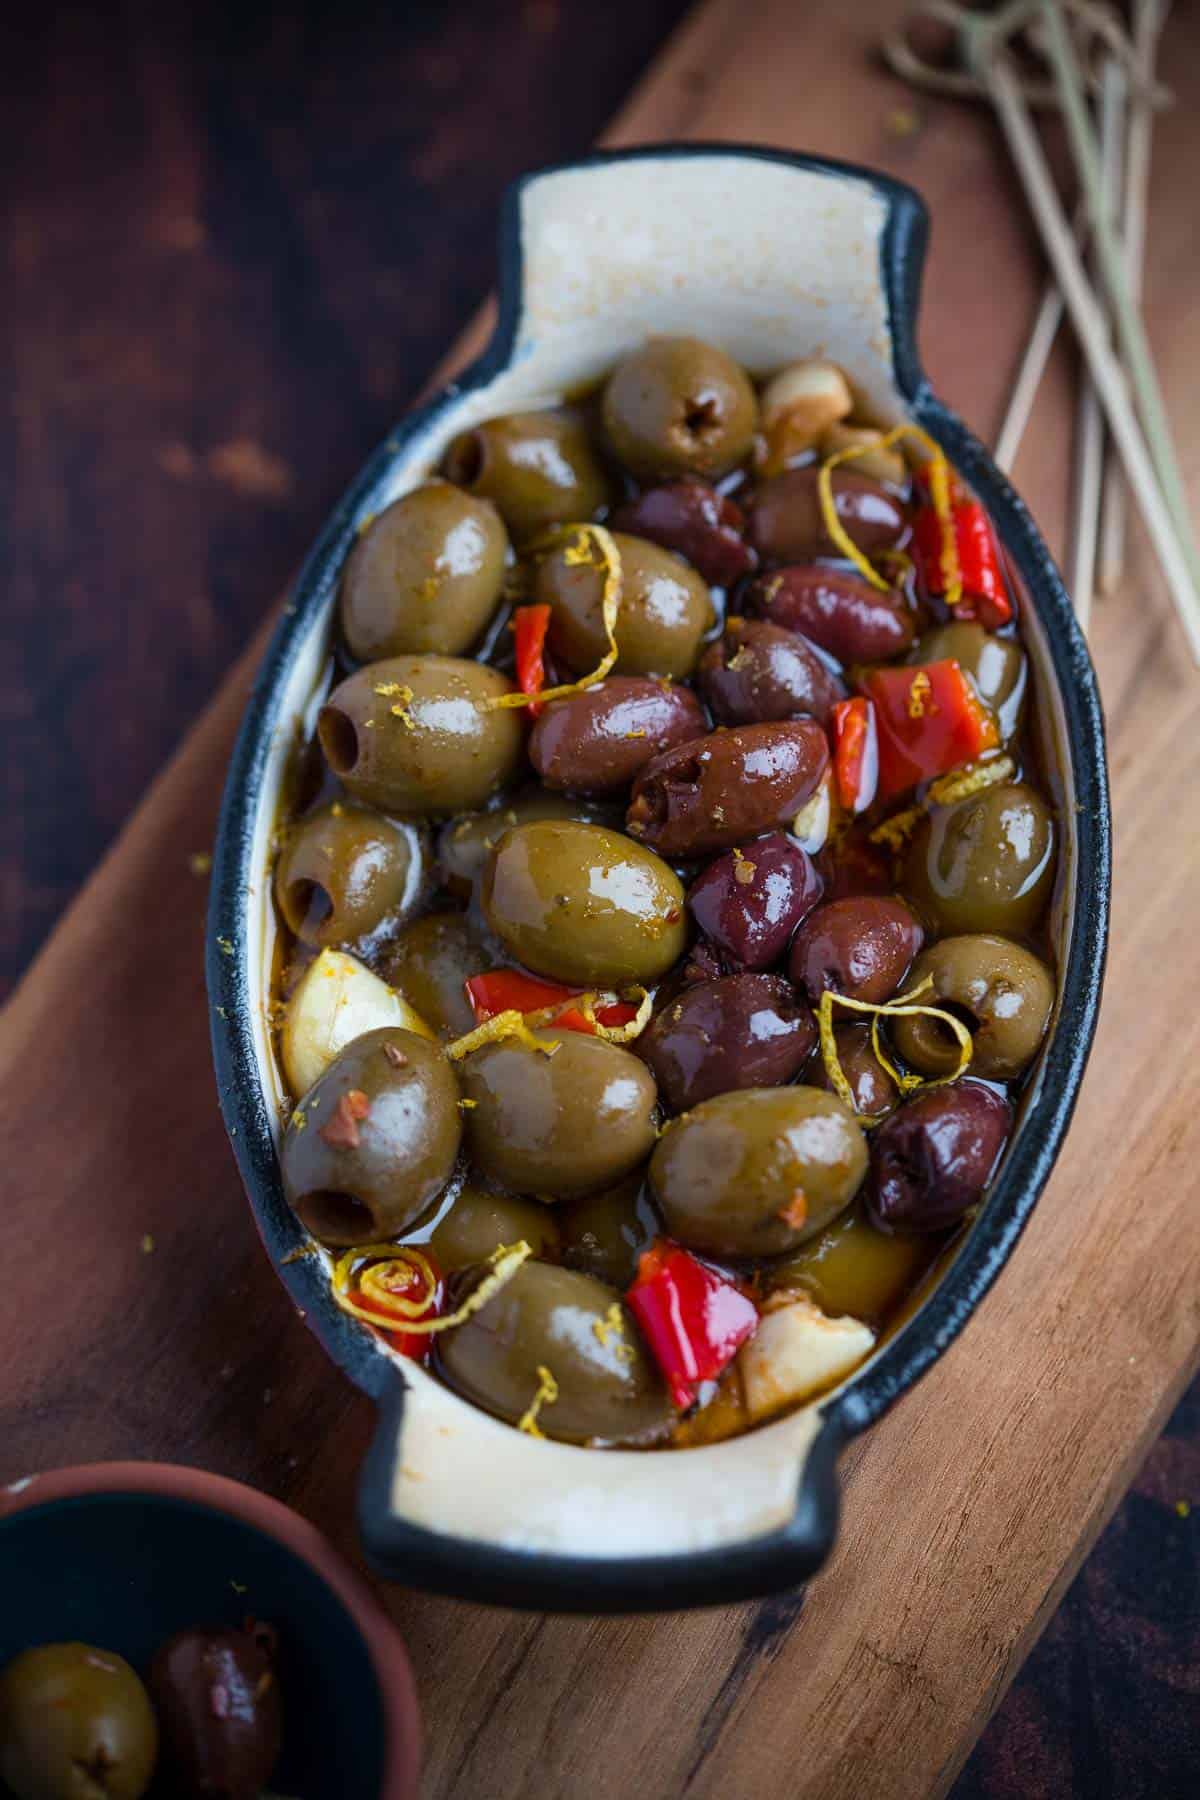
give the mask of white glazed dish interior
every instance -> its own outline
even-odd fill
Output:
[[[546,406],[602,376],[621,353],[657,332],[711,339],[759,375],[802,355],[823,354],[842,364],[871,413],[883,421],[902,418],[879,258],[887,203],[866,180],[713,153],[626,166],[605,163],[547,174],[524,188],[521,217],[524,284],[512,360],[489,384],[464,393],[407,443],[361,513],[373,512],[426,478],[457,431],[497,414]],[[433,1531],[494,1546],[589,1558],[679,1555],[741,1542],[784,1527],[794,1512],[801,1475],[829,1395],[754,1432],[711,1446],[654,1454],[584,1449],[525,1436],[461,1400],[418,1365],[378,1345],[377,1354],[401,1365],[408,1388],[391,1499],[395,1517]],[[254,823],[254,880],[245,900],[255,1051],[268,1115],[280,1119],[285,1092],[267,1024],[275,924],[271,895],[271,840],[298,725],[309,726],[326,682],[336,597],[331,591],[282,687]],[[1027,606],[1022,621],[1065,790],[1056,935],[1061,955],[1072,912],[1074,787],[1058,693],[1037,618]]]

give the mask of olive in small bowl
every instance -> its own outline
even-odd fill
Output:
[[[939,1232],[959,1223],[966,1211],[981,1199],[997,1163],[1012,1123],[1011,1109],[1003,1097],[978,1081],[964,1080],[920,1093],[900,1106],[871,1135],[869,1175],[864,1195],[870,1219],[883,1231]]]
[[[928,1237],[917,1234],[885,1233],[870,1221],[860,1199],[821,1234],[796,1252],[774,1264],[768,1277],[773,1291],[783,1291],[798,1287],[808,1291],[828,1317],[852,1316],[875,1326],[883,1325],[925,1269],[935,1249]]]
[[[538,783],[521,789],[487,810],[449,820],[439,830],[436,847],[436,866],[441,881],[460,898],[470,898],[481,876],[489,854],[507,830],[522,824],[549,819],[606,824],[620,822],[619,809],[596,806],[585,798],[552,791]]]
[[[614,676],[576,693],[546,704],[530,735],[528,756],[547,788],[603,797],[624,791],[653,756],[706,730],[704,710],[690,689],[644,677]]]
[[[971,1072],[983,1078],[1011,1080],[1023,1073],[1035,1057],[1047,1029],[1056,994],[1053,974],[1040,958],[1021,946],[991,933],[945,938],[922,953],[911,972],[913,988],[929,978],[933,990],[921,996],[921,1004],[947,1009],[970,1026],[972,1039]],[[892,1020],[892,1037],[902,1057],[914,1068],[933,1077],[951,1074],[959,1064],[959,1046],[951,1031],[937,1020],[919,1014]]]
[[[755,566],[757,558],[744,537],[745,517],[736,503],[704,481],[692,476],[651,488],[613,512],[612,529],[649,540],[685,558],[708,583],[724,588],[731,585]]]
[[[1005,741],[1013,736],[1020,722],[1027,683],[1027,658],[1019,642],[988,633],[982,625],[969,621],[951,621],[924,634],[913,650],[912,662],[924,665],[948,659],[955,660],[972,681],[981,699],[995,717]]]
[[[382,955],[379,966],[386,981],[405,998],[422,1020],[443,1038],[452,1039],[470,1031],[478,1021],[465,991],[465,981],[490,969],[495,965],[495,954],[486,946],[482,933],[467,913],[435,912],[424,915],[403,930]]]
[[[375,932],[385,921],[393,928],[401,925],[420,895],[426,846],[420,835],[369,808],[337,800],[305,816],[289,831],[275,867],[275,894],[288,928],[304,943],[319,948],[354,942]]]
[[[820,504],[817,467],[811,465],[786,471],[762,484],[751,502],[749,535],[752,543],[765,562],[789,564],[807,561],[818,556],[839,556],[842,550],[828,534]],[[905,511],[900,501],[881,484],[848,468],[834,470],[831,480],[836,517],[856,547],[870,556],[895,545],[906,527]]]
[[[79,1642],[45,1643],[20,1654],[0,1672],[0,1777],[16,1800],[88,1800],[92,1796],[118,1800],[141,1800],[149,1786],[157,1761],[159,1732],[152,1704],[139,1677],[120,1655]]]
[[[843,696],[843,688],[817,653],[800,635],[767,622],[734,617],[728,619],[722,638],[710,645],[701,658],[697,673],[698,684],[718,723],[732,725],[788,719],[807,714],[826,724],[834,704]]]
[[[909,844],[901,886],[923,915],[943,933],[993,933],[1018,936],[1031,931],[1045,907],[1053,883],[1055,830],[1052,816],[1043,798],[1027,784],[996,784],[949,808],[939,808],[920,823]]]
[[[822,896],[822,882],[809,855],[785,835],[777,832],[755,839],[714,859],[688,888],[687,907],[708,940],[735,963],[752,970],[765,970],[781,960],[799,923]]]
[[[477,425],[453,438],[443,460],[443,471],[450,481],[473,496],[493,502],[519,547],[558,525],[590,519],[609,499],[608,481],[590,444],[583,417],[574,408],[562,407],[533,412],[505,415]]]
[[[845,664],[887,661],[910,650],[915,633],[912,614],[899,592],[875,590],[862,576],[827,564],[815,563],[782,567],[758,578],[749,586],[741,603],[747,613],[804,636]],[[947,657],[956,653],[946,649],[938,654]]]
[[[555,1210],[542,1203],[470,1184],[464,1186],[437,1220],[426,1241],[437,1268],[448,1274],[487,1262],[499,1248],[525,1240],[537,1258],[556,1260],[561,1236]]]
[[[653,543],[617,532],[612,534],[620,562],[619,606],[615,633],[618,650],[615,673],[682,679],[694,669],[704,635],[716,618],[708,588],[698,573],[679,557]],[[602,609],[609,567],[599,555],[580,555],[578,545],[571,542],[548,553],[539,564],[535,585],[536,601],[550,606],[549,642],[553,652],[576,674],[586,674],[598,665],[609,647]]]
[[[817,790],[829,762],[828,742],[823,728],[812,718],[737,727],[685,743],[652,759],[637,778],[627,816],[628,832],[664,855],[687,859],[734,846],[790,822]]]
[[[909,907],[894,897],[858,896],[827,901],[807,915],[793,941],[789,961],[789,975],[816,1006],[825,990],[876,1005],[888,1001],[899,988],[923,941],[923,930]]]
[[[162,1730],[163,1764],[172,1781],[172,1793],[198,1800],[217,1795],[223,1800],[258,1800],[277,1763],[282,1743],[282,1707],[276,1666],[277,1641],[271,1627],[259,1626],[244,1630],[190,1629],[177,1633],[157,1650],[147,1676]]]
[[[654,1074],[661,1100],[671,1112],[682,1112],[714,1096],[739,1089],[778,1086],[793,1080],[816,1044],[817,1033],[810,1009],[781,976],[743,973],[691,985],[659,1011],[638,1042],[638,1050]]]
[[[879,1061],[873,1049],[871,1027],[865,1023],[840,1024],[834,1028],[834,1042],[838,1064],[850,1090],[856,1115],[862,1120],[875,1120],[886,1114],[899,1102],[899,1091],[896,1083]],[[832,1091],[832,1084],[822,1056],[814,1055],[811,1067],[805,1078],[814,1085]]]
[[[567,1202],[553,1210],[560,1227],[561,1262],[603,1281],[623,1292],[635,1279],[640,1256],[660,1229],[644,1191],[644,1171],[640,1169],[613,1186]]]
[[[726,473],[749,454],[757,421],[757,398],[747,374],[721,349],[691,337],[655,337],[622,359],[609,377],[603,393],[603,421],[608,440],[619,462],[641,481],[692,474],[710,478]]]

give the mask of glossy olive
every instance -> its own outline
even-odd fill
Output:
[[[615,632],[618,649],[615,673],[678,678],[691,674],[705,633],[715,619],[709,589],[698,573],[679,557],[653,543],[621,533],[613,533],[620,561],[619,604]],[[603,619],[603,603],[607,566],[596,554],[581,560],[573,543],[545,555],[538,566],[534,598],[551,608],[549,642],[552,652],[577,674],[585,674],[597,667],[609,647]]]
[[[915,633],[914,618],[902,595],[892,590],[878,591],[858,574],[822,564],[801,564],[778,569],[753,581],[740,602],[745,612],[801,634],[846,665],[888,660],[904,654],[912,645]]]
[[[307,815],[288,831],[275,871],[275,894],[281,913],[292,932],[307,944],[320,948],[354,942],[376,931],[385,921],[391,929],[400,926],[419,898],[427,849],[420,835],[366,807],[336,801]]]
[[[839,1065],[852,1093],[855,1112],[860,1118],[873,1119],[889,1111],[899,1100],[899,1092],[895,1082],[880,1063],[873,1050],[870,1025],[863,1023],[836,1025],[834,1036]],[[814,1055],[807,1079],[815,1086],[833,1090],[822,1056]]]
[[[479,807],[514,774],[523,753],[523,730],[518,710],[494,707],[489,702],[512,691],[512,684],[496,670],[466,660],[436,656],[400,656],[366,666],[339,684],[319,713],[318,734],[327,763],[354,797],[399,816],[437,817]]]
[[[754,568],[758,559],[744,538],[745,518],[740,506],[708,484],[696,478],[687,478],[649,489],[614,512],[611,523],[614,530],[649,540],[683,557],[711,584],[726,588]]]
[[[845,690],[816,651],[799,635],[764,621],[735,617],[728,619],[723,636],[705,649],[697,669],[697,682],[718,723],[729,725],[788,719],[807,714],[826,723],[833,706]]]
[[[855,1317],[875,1326],[883,1325],[915,1283],[931,1259],[930,1239],[914,1234],[884,1233],[871,1223],[859,1201],[816,1239],[772,1267],[769,1278],[775,1291],[798,1288],[807,1291],[829,1317]]]
[[[583,419],[577,411],[570,407],[502,416],[483,423],[455,437],[443,458],[443,471],[460,489],[493,502],[518,545],[527,543],[558,524],[587,521],[609,500],[608,480],[590,444]]]
[[[827,533],[819,500],[817,467],[806,466],[778,475],[759,488],[749,508],[749,539],[766,562],[787,564],[806,561],[812,557],[841,555],[840,549]],[[831,476],[835,510],[839,521],[855,545],[869,556],[896,544],[905,527],[905,510],[896,496],[879,483],[851,470],[839,468]]]
[[[644,1190],[644,1174],[640,1170],[611,1188],[570,1201],[555,1210],[561,1229],[561,1259],[565,1265],[598,1278],[623,1291],[635,1280],[639,1256],[660,1229]]]
[[[334,1061],[293,1112],[282,1141],[281,1168],[286,1196],[302,1222],[317,1240],[333,1247],[383,1240],[407,1229],[441,1191],[453,1170],[461,1138],[458,1079],[439,1046],[408,1031],[386,1027],[355,1039]]]
[[[906,904],[892,897],[863,896],[826,901],[807,916],[794,938],[789,961],[789,975],[816,1006],[825,990],[875,1004],[887,1002],[898,989],[923,942],[923,929]]]
[[[445,1274],[486,1262],[500,1246],[510,1246],[522,1240],[528,1242],[535,1257],[555,1259],[561,1242],[556,1211],[537,1201],[466,1184],[437,1221],[425,1242],[438,1269]]]
[[[1049,897],[1054,877],[1054,823],[1047,805],[1036,791],[1023,783],[996,785],[951,807],[937,810],[920,823],[909,844],[901,887],[925,917],[943,933],[991,932],[1021,936],[1035,925]]]
[[[0,1671],[0,1778],[16,1800],[140,1800],[149,1787],[158,1752],[158,1727],[145,1688],[131,1667],[117,1654],[76,1642],[46,1644],[23,1652]]]
[[[737,964],[756,971],[769,968],[782,958],[797,926],[821,897],[822,883],[810,856],[782,833],[771,833],[714,859],[688,889],[687,904],[698,926],[717,949]]]
[[[924,634],[914,649],[912,660],[922,665],[953,658],[970,677],[980,697],[996,718],[1006,741],[1013,736],[1019,726],[1027,681],[1027,659],[1018,641],[989,634],[979,623],[965,621],[944,624]]]
[[[810,1009],[785,979],[774,975],[743,973],[691,985],[659,1011],[638,1042],[638,1051],[654,1074],[661,1101],[670,1112],[682,1112],[714,1096],[739,1089],[775,1087],[793,1080],[815,1046],[817,1033]]]
[[[871,1221],[886,1231],[941,1231],[957,1223],[966,1211],[981,1199],[1011,1128],[1011,1108],[999,1094],[977,1082],[965,1080],[920,1093],[900,1106],[872,1133],[866,1203]]]
[[[426,915],[406,928],[381,956],[379,966],[383,978],[403,996],[425,1022],[443,1037],[452,1039],[472,1030],[477,1021],[464,989],[465,981],[494,967],[496,958],[465,913],[441,912]]]
[[[508,1188],[550,1200],[590,1192],[618,1181],[647,1158],[655,1140],[655,1083],[642,1062],[627,1049],[579,1032],[549,1030],[536,1034],[540,1044],[559,1047],[549,1056],[517,1039],[500,1040],[471,1053],[461,1065],[465,1096],[476,1104],[466,1112],[469,1154],[480,1171]]]
[[[912,986],[932,978],[933,991],[922,997],[922,1003],[947,1008],[972,1028],[971,1072],[979,1077],[1008,1080],[1026,1070],[1043,1040],[1055,999],[1055,981],[1050,969],[1032,952],[1004,938],[986,933],[945,938],[921,954],[912,970]],[[959,1065],[959,1046],[947,1028],[926,1016],[896,1018],[890,1027],[898,1051],[913,1068],[930,1075],[947,1075]]]
[[[707,725],[703,709],[690,689],[645,677],[615,676],[573,695],[548,703],[533,727],[528,746],[532,765],[548,787],[596,796],[615,794],[629,786],[645,763],[660,752],[703,733]]]
[[[634,836],[668,856],[686,859],[739,844],[791,821],[816,790],[829,762],[828,744],[824,730],[815,720],[800,720],[743,726],[715,733],[667,751],[647,764],[636,781],[625,827]]]
[[[821,1232],[852,1199],[867,1169],[867,1148],[861,1128],[836,1095],[806,1086],[741,1090],[707,1100],[666,1129],[651,1159],[651,1183],[670,1235],[692,1249],[715,1256],[756,1257],[783,1254]]]
[[[711,477],[721,475],[743,460],[750,451],[757,419],[757,398],[748,376],[728,355],[716,347],[691,337],[656,337],[649,340],[618,362],[603,391],[603,420],[609,442],[618,460],[639,479],[651,480],[689,474]]]
[[[162,1728],[164,1765],[170,1776],[172,1795],[227,1800],[258,1800],[279,1758],[282,1736],[282,1711],[273,1632],[261,1627],[241,1630],[184,1630],[157,1650],[147,1677]]]
[[[621,834],[589,824],[547,821],[518,826],[501,837],[485,868],[481,889],[482,907],[488,924],[521,964],[535,973],[574,984],[650,983],[665,973],[681,955],[687,938],[683,890],[675,874],[656,854]]]
[[[500,600],[509,540],[495,507],[439,480],[412,491],[381,511],[359,536],[347,562],[340,589],[340,613],[343,637],[352,654],[362,663],[409,653],[460,654],[480,636]]]
[[[453,1389],[497,1416],[516,1423],[528,1412],[542,1384],[541,1369],[549,1371],[556,1385],[556,1398],[539,1406],[536,1428],[550,1439],[617,1443],[653,1440],[667,1430],[673,1417],[664,1386],[627,1310],[612,1287],[576,1271],[529,1260],[479,1312],[435,1340],[439,1371]]]
[[[621,815],[618,806],[607,809],[590,804],[585,798],[548,791],[541,783],[521,789],[485,812],[466,814],[443,825],[438,835],[436,853],[438,875],[445,885],[464,898],[469,897],[485,866],[488,855],[508,829],[520,824],[548,819],[620,825]]]

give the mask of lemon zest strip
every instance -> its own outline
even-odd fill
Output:
[[[541,1440],[545,1435],[536,1422],[542,1405],[552,1405],[557,1401],[559,1394],[558,1384],[552,1372],[544,1365],[538,1365],[537,1372],[539,1379],[538,1388],[529,1407],[518,1422],[518,1430]]]
[[[973,1040],[967,1027],[952,1014],[940,1008],[916,1003],[933,987],[932,977],[927,977],[914,988],[885,1003],[870,1003],[827,990],[822,994],[817,1011],[821,1055],[831,1087],[861,1122],[874,1123],[883,1115],[860,1114],[854,1103],[853,1092],[838,1059],[833,1022],[833,1009],[836,1004],[872,1016],[871,1035],[872,1049],[877,1060],[896,1085],[901,1095],[951,1084],[967,1072],[973,1053]],[[936,1019],[952,1032],[959,1046],[958,1065],[950,1074],[934,1078],[902,1073],[883,1050],[878,1028],[883,1017],[923,1016]]]
[[[573,682],[529,693],[515,691],[490,698],[484,703],[490,709],[515,709],[570,696],[594,686],[608,675],[617,661],[618,649],[615,631],[621,595],[622,566],[620,552],[613,536],[605,527],[590,523],[566,525],[539,547],[546,551],[566,543],[563,559],[570,565],[576,566],[593,561],[588,539],[598,551],[605,571],[601,603],[601,617],[608,646],[596,668]]]
[[[950,470],[944,451],[929,434],[911,422],[904,422],[888,430],[877,444],[849,444],[822,461],[818,473],[818,494],[825,530],[840,551],[875,589],[884,591],[891,585],[853,541],[838,517],[831,476],[834,468],[867,454],[870,449],[887,449],[906,437],[921,446],[929,457],[928,475],[931,501],[941,530],[941,569],[944,603],[952,608],[962,600],[962,582],[954,526]]]
[[[533,1252],[527,1241],[521,1240],[511,1246],[499,1246],[487,1260],[492,1269],[453,1313],[432,1319],[413,1317],[427,1307],[436,1291],[437,1282],[430,1265],[419,1251],[390,1244],[376,1244],[350,1249],[339,1258],[333,1273],[333,1296],[341,1309],[377,1327],[396,1329],[396,1312],[405,1320],[400,1328],[410,1334],[433,1335],[455,1327],[483,1308],[512,1278]],[[428,1285],[423,1296],[409,1301],[401,1294],[393,1294],[386,1286],[386,1277],[368,1268],[359,1279],[359,1286],[366,1291],[388,1292],[389,1316],[381,1316],[358,1303],[352,1292],[356,1266],[369,1257],[375,1259],[374,1268],[380,1271],[399,1262],[416,1269]]]
[[[514,1037],[529,1048],[549,1057],[555,1053],[559,1046],[558,1042],[544,1043],[535,1038],[524,1015],[518,1009],[507,1009],[488,1019],[471,1031],[447,1045],[445,1051],[447,1059],[454,1062],[489,1044]]]
[[[1010,780],[1015,773],[1015,764],[1011,758],[1005,755],[984,761],[965,764],[940,776],[931,783],[926,797],[928,802],[944,806],[953,805],[991,786]]]

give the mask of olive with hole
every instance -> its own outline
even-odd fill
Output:
[[[612,529],[651,541],[685,558],[709,584],[727,588],[756,566],[757,558],[744,538],[745,518],[738,504],[698,478],[690,477],[648,489],[613,512]]]
[[[515,1424],[528,1415],[540,1391],[544,1396],[533,1422],[544,1437],[569,1442],[639,1443],[652,1441],[668,1431],[673,1417],[666,1390],[630,1316],[614,1289],[584,1273],[529,1260],[477,1313],[435,1339],[436,1366],[450,1387],[484,1409]],[[548,1395],[542,1371],[550,1373],[554,1386]]]
[[[737,727],[714,733],[663,753],[646,765],[636,780],[626,822],[627,831],[664,855],[686,859],[734,846],[790,823],[816,791],[829,764],[828,740],[820,724],[810,718]]]
[[[314,1238],[327,1245],[346,1247],[386,1239],[406,1230],[441,1192],[454,1169],[462,1134],[457,1077],[439,1046],[407,1030],[387,1028],[366,1033],[344,1049],[292,1113],[283,1140],[280,1162],[285,1193],[295,1212]]]
[[[339,684],[320,711],[317,730],[327,763],[354,797],[398,816],[434,818],[480,807],[515,774],[523,754],[523,729],[518,710],[493,704],[514,688],[497,670],[463,659],[431,655],[395,657],[366,666]]]
[[[919,824],[908,846],[901,887],[924,917],[942,933],[995,933],[1017,937],[1031,931],[1047,904],[1053,883],[1055,830],[1051,812],[1039,794],[1023,782],[990,787],[950,807],[937,809]]]
[[[691,985],[660,1009],[637,1043],[638,1051],[653,1072],[662,1102],[671,1112],[682,1112],[716,1095],[739,1089],[778,1086],[795,1079],[818,1039],[811,1011],[783,977],[745,972]]]
[[[723,637],[707,647],[697,669],[697,682],[718,724],[732,725],[789,719],[808,714],[826,724],[834,704],[843,697],[843,687],[813,648],[798,634],[764,621],[734,617],[727,620]]]
[[[751,450],[759,406],[750,378],[726,352],[693,337],[654,337],[619,361],[604,389],[602,406],[604,429],[618,461],[642,482],[691,474],[709,478],[721,475],[742,462]]]
[[[30,1648],[10,1661],[0,1673],[0,1778],[15,1800],[140,1800],[149,1788],[158,1755],[159,1732],[151,1702],[140,1679],[126,1661],[115,1653],[78,1642],[61,1642]]]
[[[421,892],[427,846],[419,835],[372,810],[346,802],[333,802],[307,815],[289,830],[275,869],[276,900],[288,926],[303,943],[319,948],[354,942],[377,931],[385,923],[396,929],[413,909]]]
[[[741,1090],[708,1099],[667,1128],[656,1147],[650,1166],[651,1185],[670,1235],[685,1246],[705,1254],[740,1258],[782,1255],[818,1234],[851,1202],[867,1169],[866,1139],[854,1116],[835,1095],[809,1086]]]
[[[592,805],[586,798],[552,792],[540,785],[524,788],[485,812],[471,813],[447,822],[438,832],[436,859],[439,877],[450,890],[464,898],[469,898],[483,871],[489,853],[508,829],[524,823],[549,819],[620,825],[620,809]]]
[[[921,954],[912,971],[912,987],[931,978],[933,991],[922,995],[920,1004],[945,1008],[969,1026],[972,1040],[970,1072],[985,1079],[1010,1080],[1025,1072],[1043,1041],[1055,999],[1055,980],[1046,964],[1030,951],[1000,936],[973,934],[943,939]],[[915,1069],[932,1077],[953,1074],[961,1060],[958,1042],[946,1026],[924,1015],[892,1019],[891,1034],[901,1057]]]
[[[735,963],[756,971],[768,968],[782,959],[799,923],[821,897],[823,884],[809,855],[783,833],[776,832],[755,839],[714,859],[688,888],[687,907],[712,945]]]
[[[626,1048],[583,1033],[549,1028],[534,1035],[538,1049],[516,1037],[496,1041],[471,1052],[460,1065],[464,1094],[472,1104],[466,1109],[467,1147],[474,1165],[485,1175],[512,1190],[552,1200],[594,1191],[618,1181],[645,1160],[655,1143],[656,1084],[643,1063]]]
[[[816,1006],[825,990],[876,1005],[888,1001],[900,986],[922,944],[925,933],[909,907],[894,897],[858,896],[827,901],[807,915],[792,942],[788,974]]]
[[[639,1170],[621,1182],[597,1193],[569,1201],[554,1210],[561,1229],[561,1260],[566,1266],[582,1271],[624,1291],[635,1279],[639,1257],[658,1232],[658,1224],[645,1192],[644,1172]]]
[[[702,706],[689,688],[644,677],[614,676],[580,692],[547,703],[532,729],[529,742],[530,761],[548,788],[595,796],[616,794],[629,786],[645,763],[662,751],[703,733],[707,724]]]
[[[147,1677],[162,1729],[163,1765],[171,1776],[171,1794],[196,1800],[220,1796],[222,1800],[258,1800],[279,1758],[282,1738],[282,1712],[274,1630],[251,1623],[243,1630],[185,1630],[158,1648]]]
[[[539,1202],[466,1184],[443,1213],[424,1242],[440,1272],[450,1273],[488,1261],[498,1249],[526,1241],[535,1257],[556,1260],[561,1236],[555,1211]]]
[[[869,1219],[859,1201],[819,1236],[799,1251],[773,1264],[769,1278],[772,1289],[779,1292],[800,1288],[809,1293],[828,1317],[856,1317],[874,1326],[882,1324],[906,1296],[929,1263],[933,1251],[928,1236],[881,1232]]]
[[[655,544],[617,532],[612,534],[620,562],[618,606],[615,633],[618,653],[614,673],[679,678],[689,676],[696,663],[703,637],[715,620],[711,596],[703,578],[681,558]],[[578,538],[549,552],[539,563],[535,583],[535,600],[551,608],[548,642],[554,655],[578,676],[592,672],[608,651],[609,642],[604,620],[605,587],[611,579],[610,565],[591,538],[582,543]]]
[[[649,984],[665,974],[683,953],[687,936],[683,889],[676,875],[657,855],[624,835],[590,824],[542,820],[506,832],[489,857],[480,889],[485,920],[518,962],[537,974],[576,985]]]
[[[923,634],[912,653],[912,662],[922,665],[953,658],[970,678],[981,699],[997,720],[1003,739],[1008,740],[1014,735],[1020,723],[1027,682],[1027,659],[1019,642],[988,633],[981,624],[968,621],[952,621]]]
[[[858,573],[820,563],[782,567],[751,582],[740,602],[745,612],[802,635],[844,664],[867,663],[892,659],[911,649],[915,633],[914,618],[902,595],[893,590],[878,591]]]
[[[509,415],[486,421],[454,437],[445,454],[441,470],[449,480],[472,496],[492,501],[518,545],[527,544],[558,525],[588,520],[609,501],[608,480],[591,446],[583,418],[575,409],[567,407]]]
[[[898,1103],[899,1091],[896,1083],[875,1055],[870,1025],[863,1023],[837,1025],[834,1030],[834,1042],[840,1069],[850,1089],[855,1113],[862,1120],[878,1119]],[[835,1091],[822,1056],[814,1055],[811,1071],[807,1078],[813,1085]]]
[[[406,494],[377,514],[359,536],[347,562],[340,587],[340,613],[343,637],[353,656],[363,663],[402,654],[431,652],[454,656],[466,650],[482,633],[500,601],[509,541],[500,517],[493,505],[437,480]]]
[[[749,508],[749,539],[764,561],[783,564],[803,562],[818,556],[841,556],[841,548],[828,533],[820,501],[817,467],[810,465],[777,475],[759,487]],[[905,508],[896,496],[881,484],[849,469],[839,468],[830,476],[836,517],[853,544],[869,557],[896,545],[906,526]]]
[[[1010,1130],[1012,1114],[1008,1102],[992,1089],[976,1081],[964,1080],[917,1094],[898,1108],[872,1133],[865,1199],[869,1217],[883,1231],[936,1232],[954,1226],[983,1196]]]
[[[485,944],[480,931],[465,913],[441,912],[428,914],[406,927],[382,954],[379,965],[384,978],[434,1031],[451,1040],[472,1030],[476,1023],[475,1013],[463,988],[466,981],[495,967],[495,955]]]

